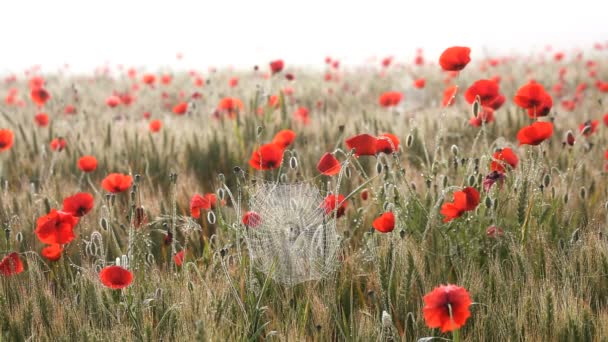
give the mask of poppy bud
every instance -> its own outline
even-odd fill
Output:
[[[406,233],[404,229],[401,229],[399,233],[400,237],[403,239],[405,237]]]
[[[105,230],[108,230],[108,223],[106,219],[105,218],[101,218],[100,223],[101,228]]]
[[[296,169],[298,166],[297,158],[295,157],[291,157],[289,162],[290,166],[292,169]]]
[[[210,210],[207,215],[207,219],[210,224],[215,224],[216,220],[216,216],[213,211]]]
[[[22,232],[18,232],[16,235],[16,241],[20,243],[23,241],[23,236]]]
[[[442,187],[445,188],[446,188],[448,183],[448,179],[447,175],[444,175],[442,181]]]
[[[551,177],[550,174],[545,174],[543,178],[543,184],[546,188],[547,187],[549,186],[551,181]]]
[[[220,201],[224,199],[225,193],[224,189],[220,188],[217,191],[218,199],[219,197]]]
[[[582,130],[581,129],[581,134],[584,135],[588,135],[592,129],[592,127],[590,123],[586,123]]]
[[[479,115],[479,114],[481,106],[481,100],[479,95],[476,95],[475,102],[474,100],[472,107],[473,115],[476,119]]]
[[[476,182],[476,179],[474,175],[470,175],[468,181],[468,182],[470,186],[474,186]]]
[[[352,174],[351,168],[348,165],[345,169],[345,175],[347,178],[351,178]]]
[[[451,153],[455,156],[457,156],[459,152],[459,148],[455,145],[452,145],[451,148]]]
[[[258,137],[262,134],[263,130],[263,126],[258,126],[256,130],[257,133],[256,133]]]
[[[493,210],[496,211],[498,204],[498,198],[497,198],[493,200]]]
[[[225,181],[225,177],[223,173],[219,173],[217,177],[218,177],[218,181],[223,184]],[[235,167],[239,169],[241,168],[239,167]]]
[[[586,189],[585,187],[581,187],[579,191],[579,195],[581,200],[585,200],[586,196]]]
[[[573,146],[575,142],[575,137],[572,131],[570,130],[568,130],[566,134],[566,142],[569,146]]]
[[[566,204],[568,203],[569,197],[567,192],[563,197],[563,203]]]
[[[492,199],[488,196],[486,196],[485,203],[487,209],[488,207],[488,209],[492,207],[493,203],[492,204]]]
[[[406,137],[406,145],[407,147],[411,147],[413,144],[414,137],[411,134]]]
[[[378,174],[382,173],[382,165],[380,161],[379,160],[376,164],[376,170]]]

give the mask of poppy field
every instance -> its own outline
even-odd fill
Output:
[[[417,50],[415,58],[385,57],[361,66],[344,66],[337,57],[321,59],[315,68],[303,68],[278,58],[241,70],[226,68],[183,71],[107,65],[85,75],[63,71],[44,73],[36,67],[2,77],[0,87],[0,221],[4,233],[0,238],[0,340],[13,341],[262,341],[434,341],[608,341],[608,106],[608,43],[581,50],[548,49],[528,55],[478,57],[466,46],[447,47],[439,56]]]

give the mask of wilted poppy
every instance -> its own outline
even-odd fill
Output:
[[[394,230],[395,222],[395,218],[393,213],[389,211],[384,213],[373,221],[373,227],[378,231],[382,233],[386,233],[390,232]]]
[[[441,55],[439,59],[439,63],[443,70],[448,71],[459,71],[465,68],[467,64],[471,61],[470,54],[471,50],[467,47],[454,46],[446,49]]]
[[[102,181],[101,186],[107,191],[113,193],[118,193],[123,192],[127,190],[131,187],[132,183],[132,177],[129,175],[117,173],[111,173],[106,176]]]
[[[423,297],[424,304],[423,313],[425,321],[428,327],[433,328],[440,328],[442,332],[448,332],[458,329],[463,326],[471,314],[469,308],[472,303],[470,296],[465,288],[449,284],[439,286]]]
[[[132,282],[133,278],[133,274],[129,271],[119,266],[109,266],[102,269],[99,274],[99,277],[103,285],[109,288],[114,289],[121,289],[129,286]]]
[[[73,230],[75,226],[78,222],[78,218],[69,213],[53,209],[46,215],[38,218],[35,233],[40,241],[47,244],[65,244],[71,242],[75,236]]]
[[[493,171],[505,172],[505,165],[509,165],[513,170],[518,164],[518,158],[511,148],[505,147],[507,148],[498,149],[493,155],[493,159],[490,165],[490,169]]]
[[[384,107],[392,107],[396,106],[400,103],[403,98],[403,94],[399,92],[393,91],[389,91],[391,92],[386,92],[382,94],[379,98],[379,104]]]
[[[452,220],[461,216],[465,212],[474,210],[478,205],[480,200],[480,196],[478,191],[474,188],[470,187],[465,187],[462,191],[458,191],[454,193],[453,198],[454,196],[453,202],[444,203],[441,208],[441,214],[444,215],[444,222],[448,222]]]
[[[246,212],[242,219],[242,223],[247,227],[254,228],[258,226],[261,222],[261,217],[257,212],[253,211],[249,211],[247,212]]]
[[[344,196],[340,194],[338,195],[331,194],[326,197],[321,205],[326,215],[334,215],[334,210],[337,211],[335,215],[339,218],[344,215],[347,207],[347,204]]]
[[[273,143],[263,145],[252,153],[249,163],[250,166],[258,170],[268,170],[277,168],[281,165],[283,158],[284,149],[278,145]]]
[[[60,259],[63,251],[63,248],[58,244],[51,244],[51,245],[44,247],[41,252],[41,255],[45,258],[50,261],[56,261]]]
[[[394,135],[389,133],[385,133],[377,137],[376,144],[376,153],[382,152],[386,154],[390,154],[399,150],[399,139]]]
[[[317,170],[321,173],[328,176],[332,176],[337,174],[340,172],[341,166],[340,162],[336,159],[334,155],[328,152],[322,156],[317,165]]]
[[[96,158],[92,156],[88,155],[87,155],[80,158],[77,163],[78,168],[82,171],[88,173],[88,172],[92,172],[96,170],[98,163]]]
[[[375,155],[377,151],[376,147],[378,138],[368,134],[360,134],[349,138],[345,140],[345,144],[349,150],[355,149],[355,155],[358,156],[371,155]]]
[[[0,152],[9,150],[12,147],[13,143],[14,136],[13,132],[9,129],[0,129]]]
[[[204,195],[196,194],[195,193],[192,197],[190,201],[190,206],[191,216],[198,219],[201,213],[201,209],[209,210],[215,207],[217,203],[217,196],[213,193],[208,193]]]
[[[275,136],[272,141],[273,144],[275,144],[284,149],[288,147],[295,140],[296,134],[294,131],[287,129],[278,132]]]
[[[17,252],[11,252],[3,258],[0,262],[0,271],[3,275],[8,276],[15,275],[21,273],[24,269],[23,264]]]
[[[526,126],[519,130],[517,137],[520,145],[538,145],[544,141],[552,136],[553,132],[553,124],[550,122],[536,122],[531,125]]]
[[[63,206],[62,211],[69,213],[77,217],[81,217],[85,215],[93,208],[94,204],[94,200],[93,196],[89,193],[81,192],[69,197],[65,198],[63,202]]]

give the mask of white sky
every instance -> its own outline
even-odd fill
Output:
[[[296,1],[278,0],[147,1],[139,0],[2,0],[0,6],[0,73],[19,71],[34,64],[41,64],[47,72],[67,62],[76,70],[89,70],[105,62],[148,66],[149,70],[168,65],[203,70],[209,65],[247,67],[257,64],[266,65],[270,59],[283,58],[287,64],[321,65],[326,55],[337,57],[344,63],[359,63],[371,56],[392,56],[411,59],[417,47],[424,47],[427,59],[435,60],[442,49],[454,45],[466,45],[473,48],[473,55],[482,55],[483,47],[492,52],[541,50],[547,43],[557,47],[588,48],[594,43],[608,41],[608,1],[592,0],[560,1],[506,0],[493,3],[489,0],[445,1],[422,0],[408,1],[375,0],[371,1],[300,0]],[[177,52],[183,52],[185,58],[179,63],[175,57]]]

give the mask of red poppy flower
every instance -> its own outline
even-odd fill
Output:
[[[45,113],[39,113],[35,115],[34,119],[36,124],[40,127],[45,127],[47,126],[49,122],[49,118],[47,114]]]
[[[553,132],[553,124],[550,122],[536,122],[531,125],[526,126],[519,130],[517,137],[520,145],[538,145],[544,141],[552,136]]]
[[[385,108],[397,106],[401,101],[403,98],[403,94],[399,92],[393,91],[389,92],[386,92],[382,94],[379,98],[379,104],[383,107],[387,107]]]
[[[489,107],[483,106],[477,117],[474,117],[469,120],[470,125],[474,126],[475,127],[481,127],[483,123],[484,124],[490,123],[494,121],[494,111],[493,109]]]
[[[448,332],[458,329],[463,326],[471,314],[469,308],[472,303],[469,293],[462,287],[448,284],[439,286],[423,297],[424,304],[423,313],[425,321],[428,327],[433,328],[440,328],[442,332]]]
[[[414,80],[414,87],[420,89],[424,88],[426,83],[426,80],[424,78],[421,78]]]
[[[127,190],[131,187],[132,183],[132,177],[129,175],[117,173],[111,173],[106,176],[102,181],[102,187],[107,191],[113,193],[118,193],[123,192]]]
[[[347,204],[343,195],[339,195],[329,194],[324,200],[320,207],[324,209],[326,215],[333,215],[334,210],[336,210],[337,219],[344,215],[347,207]]]
[[[378,231],[382,233],[388,233],[394,230],[395,222],[395,218],[393,213],[389,211],[384,213],[379,217],[374,220],[372,226]]]
[[[133,278],[133,274],[129,271],[119,266],[110,266],[103,268],[99,274],[99,277],[103,285],[109,288],[114,289],[121,289],[129,286],[132,282]]]
[[[156,76],[153,74],[144,74],[142,78],[143,83],[150,85],[152,85],[154,84],[156,80]]]
[[[341,164],[338,161],[333,154],[327,152],[322,156],[317,165],[317,170],[321,173],[328,176],[332,176],[338,174],[341,168]]]
[[[186,102],[183,102],[176,104],[173,108],[172,112],[178,115],[182,115],[186,113],[188,108],[188,103]]]
[[[481,101],[481,106],[488,106],[494,102],[499,95],[499,85],[495,82],[491,80],[483,79],[475,82],[467,89],[464,95],[465,99],[469,104],[473,104],[477,96],[479,96]]]
[[[443,94],[442,105],[443,107],[447,107],[453,105],[455,101],[455,96],[458,90],[458,86],[456,85],[452,85],[454,86],[447,87],[444,92]]]
[[[154,133],[159,132],[162,126],[162,122],[159,120],[151,120],[149,124],[149,130]]]
[[[493,159],[490,165],[490,168],[492,171],[505,172],[505,165],[509,165],[513,170],[518,164],[518,158],[511,148],[506,147],[502,149],[497,150],[493,155]]]
[[[251,211],[247,211],[249,212],[246,212],[242,219],[242,223],[247,227],[254,228],[258,226],[261,222],[261,217],[257,212]]]
[[[59,152],[63,150],[66,146],[67,143],[65,139],[61,137],[60,137],[52,140],[50,144],[51,150]]]
[[[191,199],[190,206],[191,216],[198,219],[201,213],[201,209],[209,210],[215,207],[217,203],[217,196],[213,193],[208,193],[202,196],[199,194],[194,194]]]
[[[8,276],[15,275],[21,273],[24,269],[23,264],[17,252],[11,252],[3,258],[0,262],[0,271],[3,275]]]
[[[185,258],[185,250],[181,250],[180,252],[176,253],[174,257],[173,258],[174,261],[177,266],[182,266],[183,262]]]
[[[74,114],[76,113],[76,109],[74,105],[69,104],[64,107],[64,113],[67,114]]]
[[[389,67],[392,62],[393,58],[394,57],[384,57],[381,62],[382,66],[386,68]]]
[[[47,244],[65,244],[71,242],[75,236],[73,230],[75,226],[78,222],[78,218],[69,213],[52,209],[47,215],[39,217],[37,221],[37,226],[35,232],[40,241]]]
[[[229,80],[229,87],[235,87],[237,86],[239,81],[238,77],[231,77]]]
[[[0,129],[0,152],[9,150],[12,147],[13,143],[14,136],[13,132],[9,129]]]
[[[486,230],[486,236],[490,238],[495,238],[500,237],[504,235],[504,233],[503,229],[495,226],[489,226]]]
[[[249,163],[250,166],[258,170],[268,170],[278,168],[281,164],[283,159],[283,155],[284,149],[273,143],[263,145],[258,149],[252,153]]]
[[[34,76],[28,81],[28,85],[30,89],[35,89],[44,87],[45,81],[45,79],[39,76]]]
[[[105,99],[106,105],[107,105],[112,108],[113,108],[121,104],[121,98],[115,95],[112,95]]]
[[[465,68],[467,64],[471,61],[470,54],[470,48],[464,47],[455,46],[446,49],[441,55],[439,59],[439,63],[443,70],[448,71],[459,71]]]
[[[222,113],[226,113],[230,119],[234,119],[238,113],[243,111],[244,106],[241,100],[237,98],[227,97],[221,99],[218,105],[217,109]]]
[[[547,93],[542,85],[534,82],[531,82],[519,88],[514,98],[514,102],[520,107],[528,110],[528,115],[532,118],[548,115],[552,106],[553,102],[552,98],[549,93]]]
[[[452,220],[461,216],[465,212],[474,210],[478,205],[480,200],[480,196],[478,191],[474,188],[470,187],[465,187],[462,191],[458,191],[454,193],[454,197],[453,202],[449,203],[443,203],[440,213],[445,216],[443,221],[448,222]]]
[[[377,137],[376,144],[376,153],[382,152],[386,154],[390,154],[399,150],[399,139],[394,135],[389,133],[385,133]]]
[[[42,107],[51,97],[47,90],[41,87],[37,87],[32,89],[30,94],[32,100],[38,107]]]
[[[583,135],[587,137],[591,135],[596,132],[599,125],[599,120],[589,120],[578,126],[579,130]]]
[[[295,140],[296,134],[294,131],[287,129],[278,132],[275,136],[272,141],[273,144],[275,144],[284,149],[288,147]]]
[[[45,258],[50,261],[56,261],[60,259],[63,251],[63,248],[58,244],[51,244],[51,245],[44,247],[41,252],[41,255]]]
[[[282,60],[278,59],[280,60],[271,61],[270,64],[270,68],[273,75],[282,71],[284,67],[284,63],[283,60]]]
[[[92,172],[96,170],[98,163],[95,157],[87,155],[80,158],[77,163],[78,168],[82,171],[88,173],[88,172]]]
[[[161,76],[161,83],[164,85],[168,85],[170,84],[172,80],[172,76],[168,74],[166,74]]]
[[[309,124],[310,120],[309,116],[309,112],[308,108],[304,107],[299,107],[294,113],[294,115],[295,119],[299,120],[306,125]]]
[[[375,155],[377,151],[376,147],[377,145],[377,138],[368,134],[361,134],[349,138],[344,142],[349,150],[355,149],[355,155],[358,156],[371,155]]]
[[[69,213],[76,217],[81,217],[87,214],[93,208],[94,204],[94,197],[89,193],[82,193],[78,193],[72,196],[65,198],[63,202],[63,206],[62,211]]]

